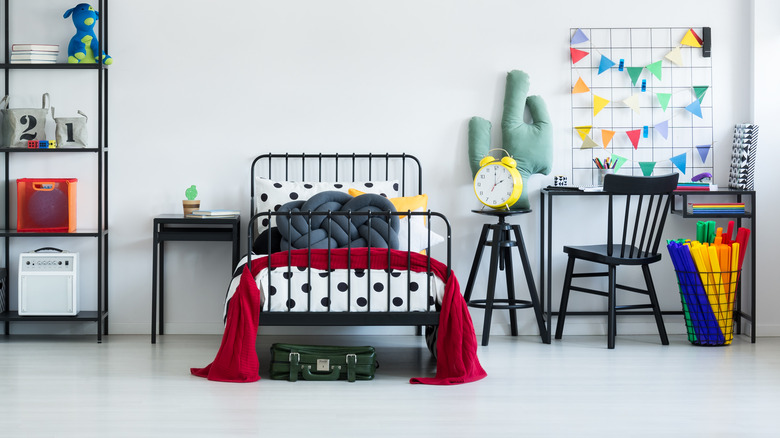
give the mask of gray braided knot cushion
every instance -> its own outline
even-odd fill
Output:
[[[367,247],[369,243],[373,247],[397,249],[399,245],[398,233],[400,225],[398,216],[371,216],[370,225],[368,215],[333,215],[329,221],[326,215],[314,215],[310,217],[302,215],[294,215],[288,218],[282,213],[291,212],[379,212],[396,211],[394,205],[385,197],[374,194],[365,194],[355,197],[345,193],[336,191],[323,191],[304,201],[293,201],[285,204],[278,210],[282,215],[277,216],[277,226],[281,236],[281,250],[285,251],[290,249],[317,248]]]

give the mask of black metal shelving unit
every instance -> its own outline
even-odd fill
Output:
[[[5,267],[0,266],[0,273],[4,286],[0,291],[2,295],[0,302],[5,303],[5,309],[0,314],[0,322],[3,322],[5,335],[10,335],[10,323],[75,322],[96,322],[97,342],[102,342],[103,335],[108,333],[108,204],[108,68],[101,60],[95,64],[10,64],[10,4],[15,0],[1,0],[3,9],[4,41],[2,64],[0,68],[4,73],[4,95],[10,94],[12,77],[17,71],[30,70],[85,70],[97,72],[97,118],[97,136],[94,147],[71,149],[58,148],[52,149],[0,148],[4,163],[4,204],[3,222],[0,226],[0,238],[3,244]],[[68,153],[97,154],[97,220],[97,229],[78,229],[72,233],[52,233],[20,232],[11,228],[12,220],[10,216],[10,188],[13,182],[9,178],[13,155],[30,154],[57,154]],[[11,238],[49,237],[92,238],[96,240],[97,264],[97,277],[95,293],[97,297],[97,310],[81,311],[76,316],[20,316],[17,310],[10,309],[10,281],[13,277],[9,268],[11,258],[10,247]],[[95,28],[100,46],[100,53],[108,51],[108,0],[98,0],[98,9],[100,16]],[[81,295],[90,291],[80,290]]]

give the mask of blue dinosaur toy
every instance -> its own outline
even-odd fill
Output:
[[[99,13],[90,5],[85,3],[81,3],[76,6],[66,11],[63,18],[67,19],[72,14],[72,19],[77,31],[70,41],[68,47],[68,63],[97,63],[100,59],[95,54],[100,52],[98,39],[93,29],[99,17]],[[102,52],[102,57],[103,63],[107,65],[112,64],[113,59],[104,52]]]

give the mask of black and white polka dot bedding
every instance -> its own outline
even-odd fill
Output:
[[[285,204],[291,201],[306,200],[318,193],[325,191],[337,191],[348,193],[348,189],[357,189],[366,193],[379,194],[388,198],[398,196],[399,190],[399,180],[381,181],[337,182],[311,182],[279,181],[258,177],[255,181],[255,213],[261,213],[269,211],[277,211]],[[258,235],[269,227],[269,218],[261,218],[257,222],[257,231]]]
[[[444,293],[444,284],[439,278],[432,274],[391,269],[388,276],[387,270],[339,269],[329,271],[300,267],[280,267],[270,269],[270,285],[268,268],[263,268],[255,278],[261,293],[261,303],[263,311],[300,312],[398,312],[433,311],[436,304],[440,304]],[[230,299],[238,286],[240,275],[233,278],[228,291],[225,310]]]

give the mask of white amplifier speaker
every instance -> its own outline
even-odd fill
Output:
[[[41,248],[32,252],[21,253],[19,257],[18,304],[18,313],[22,316],[49,316],[53,315],[74,316],[79,313],[78,298],[78,253],[72,253],[53,248]]]

